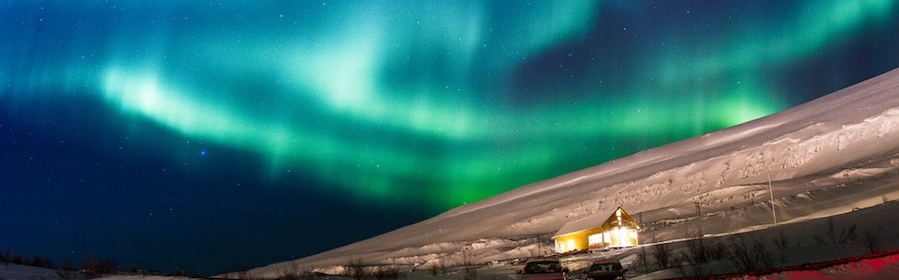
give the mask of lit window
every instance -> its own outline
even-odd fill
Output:
[[[600,234],[593,234],[588,236],[588,242],[590,247],[602,247],[603,240],[601,232]]]

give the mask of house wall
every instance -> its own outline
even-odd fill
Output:
[[[582,232],[578,232],[555,238],[556,248],[556,252],[561,253],[578,250],[581,250],[587,247],[587,235]]]
[[[556,246],[556,252],[560,253],[569,252],[571,251],[589,249],[589,242],[588,237],[593,234],[600,233],[602,229],[598,228],[582,231],[573,233],[561,236],[554,238]]]
[[[639,240],[637,234],[638,225],[629,214],[621,210],[621,215],[614,214],[601,225],[595,228],[572,233],[564,235],[554,238],[556,247],[556,252],[561,253],[578,250],[591,249],[598,249],[610,246],[624,246],[639,245]],[[603,244],[594,244],[592,247],[589,243],[589,236],[601,233]]]
[[[632,227],[610,227],[603,232],[606,242],[605,246],[632,246],[639,245],[637,229]]]
[[[639,227],[635,220],[628,214],[624,211],[619,209],[619,211],[615,213],[606,220],[601,227],[604,234],[609,237],[605,238],[607,242],[606,246],[630,246],[639,245],[637,231]]]

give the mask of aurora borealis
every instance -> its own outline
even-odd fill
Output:
[[[592,166],[644,150],[742,123],[794,106],[899,66],[899,3],[887,0],[805,1],[283,1],[11,1],[0,5],[0,178],[0,246],[77,262],[85,255],[117,256],[121,263],[167,270],[180,265],[208,274],[308,255],[390,230],[523,185]]]

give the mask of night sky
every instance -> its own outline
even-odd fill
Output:
[[[129,265],[169,272],[181,267],[193,273],[214,274],[306,256],[380,234],[523,185],[593,166],[653,147],[714,131],[774,113],[899,67],[899,1],[880,0],[736,1],[229,1],[12,1],[0,5],[0,246],[21,254],[51,257],[57,264],[79,265],[83,257],[115,258],[121,268]]]

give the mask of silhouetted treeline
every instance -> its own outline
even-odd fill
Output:
[[[37,256],[29,257],[17,253],[13,253],[11,247],[7,247],[7,249],[4,254],[0,255],[0,262],[16,264],[39,267],[49,268],[54,269],[56,268],[54,264],[50,258]]]

